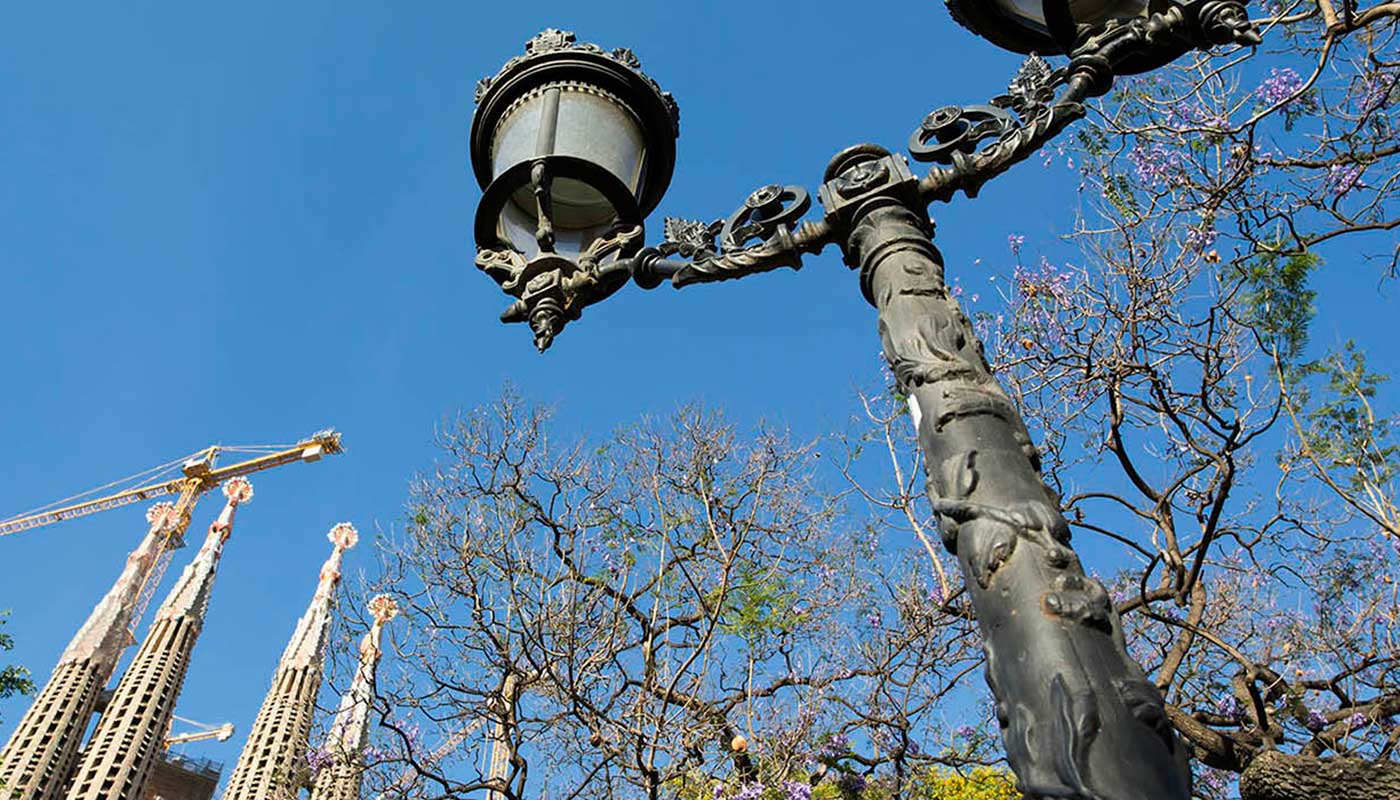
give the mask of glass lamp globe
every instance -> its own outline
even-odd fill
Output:
[[[525,54],[508,62],[496,76],[479,83],[471,136],[472,165],[485,194],[477,219],[477,246],[508,246],[531,260],[545,252],[575,258],[600,237],[620,226],[638,225],[660,200],[669,183],[674,164],[679,115],[673,100],[640,71],[638,60],[626,49],[605,51],[595,45],[575,43],[574,34],[549,29],[527,43]]]

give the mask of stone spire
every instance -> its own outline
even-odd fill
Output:
[[[232,478],[223,486],[227,502],[195,557],[185,569],[156,614],[146,638],[119,683],[81,759],[66,796],[70,800],[138,800],[163,743],[196,640],[200,632],[224,544],[231,533],[236,507],[252,498],[252,488],[246,479]]]
[[[61,656],[53,674],[22,719],[0,755],[0,796],[36,800],[55,800],[60,797],[76,763],[81,740],[103,688],[107,685],[125,648],[132,642],[128,631],[136,602],[169,536],[180,527],[181,515],[171,502],[153,504],[146,515],[150,528],[138,547],[129,554],[120,576],[95,608]]]
[[[377,664],[380,656],[380,639],[383,626],[398,613],[398,606],[390,595],[378,595],[370,601],[369,606],[374,622],[360,644],[360,658],[358,668],[350,686],[343,695],[326,740],[324,750],[330,762],[316,774],[311,795],[312,800],[359,800],[362,784],[363,762],[362,753],[368,742],[370,715]]]
[[[339,523],[327,535],[333,546],[332,553],[321,569],[319,583],[308,608],[300,620],[274,673],[271,687],[261,708],[223,796],[227,800],[287,800],[295,797],[305,777],[297,774],[303,765],[302,759],[307,752],[317,696],[322,680],[322,658],[328,636],[334,590],[339,580],[343,552],[356,544],[359,536],[351,523]]]

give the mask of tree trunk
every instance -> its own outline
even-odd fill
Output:
[[[1400,764],[1388,761],[1377,763],[1348,758],[1322,758],[1299,755],[1287,755],[1274,750],[1259,753],[1241,775],[1240,790],[1242,800],[1380,800],[1400,800]]]

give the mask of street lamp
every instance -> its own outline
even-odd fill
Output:
[[[944,546],[957,557],[985,645],[986,669],[1009,762],[1027,797],[1078,800],[1186,800],[1191,791],[1185,751],[1173,734],[1161,694],[1127,653],[1120,622],[1101,583],[1084,575],[1056,496],[1041,480],[1039,454],[1017,409],[992,374],[970,322],[949,292],[926,206],[976,192],[984,183],[1035,152],[1085,112],[1083,101],[1108,92],[1115,75],[1152,69],[1194,48],[1260,41],[1238,0],[951,0],[957,19],[994,43],[1016,51],[1067,55],[1069,63],[1058,68],[1031,54],[1003,94],[986,105],[942,107],[931,112],[911,135],[907,146],[915,161],[935,164],[921,176],[901,157],[871,143],[848,147],[830,161],[817,194],[824,214],[806,221],[811,196],[801,186],[760,186],[730,216],[710,222],[666,218],[663,242],[643,248],[642,223],[669,183],[677,128],[675,104],[644,74],[630,50],[605,51],[554,29],[543,32],[494,77],[479,84],[472,133],[472,161],[485,193],[476,219],[477,264],[515,298],[501,319],[529,322],[541,350],[588,305],[613,294],[629,278],[646,290],[668,280],[676,287],[737,278],[782,267],[800,268],[802,256],[836,244],[877,313],[883,349],[917,429]]]
[[[530,41],[523,56],[509,61],[496,76],[479,82],[470,141],[472,163],[484,193],[476,218],[475,233],[481,267],[519,300],[501,316],[504,321],[527,321],[535,333],[537,345],[542,352],[568,321],[577,318],[583,306],[602,299],[621,287],[630,275],[624,268],[600,275],[600,268],[641,248],[644,218],[658,204],[671,179],[678,131],[678,110],[674,100],[641,72],[639,62],[628,49],[604,51],[596,46],[576,43],[572,33],[549,29]]]

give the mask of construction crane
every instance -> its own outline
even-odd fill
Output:
[[[168,733],[164,740],[164,746],[167,750],[176,745],[212,739],[222,742],[231,738],[235,731],[234,725],[228,722],[214,726],[177,716],[173,716],[171,728],[173,732],[173,724],[175,720],[194,726],[197,730],[179,734]]]
[[[298,461],[310,463],[343,451],[340,433],[327,428],[291,446],[228,447],[217,445],[198,451],[190,456],[21,515],[0,521],[0,537],[74,518],[155,498],[177,495],[175,501],[159,503],[151,508],[146,518],[153,524],[162,523],[165,539],[159,558],[143,580],[128,630],[131,639],[169,564],[174,550],[183,546],[183,536],[189,525],[193,508],[199,497],[231,478],[247,475]],[[221,452],[260,453],[254,457],[221,468],[214,465]],[[137,479],[151,481],[138,486],[95,497],[90,496],[122,483],[141,482]],[[178,466],[179,474],[174,477],[158,479]]]
[[[485,718],[478,719],[460,728],[426,757],[417,768],[412,768],[402,771],[396,780],[376,795],[375,800],[385,800],[390,797],[399,796],[411,785],[419,770],[429,768],[447,755],[484,724]],[[494,774],[490,777],[499,777]]]
[[[494,699],[500,718],[496,720],[489,737],[486,752],[488,760],[487,779],[494,782],[504,782],[509,772],[513,752],[507,726],[514,723],[515,707],[524,688],[518,675],[513,672],[506,675],[499,693]],[[397,779],[384,790],[376,795],[376,800],[381,800],[401,793],[410,785],[421,769],[426,769],[447,755],[469,736],[483,726],[488,718],[480,717],[459,728],[420,763],[400,773]],[[493,789],[487,792],[487,800],[498,800],[505,796]]]

